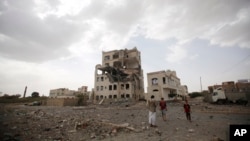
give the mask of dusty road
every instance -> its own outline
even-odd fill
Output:
[[[157,128],[148,127],[148,110],[146,109],[145,102],[139,102],[135,104],[131,104],[91,105],[83,107],[59,107],[37,106],[9,105],[1,105],[0,116],[0,136],[3,141],[13,140],[20,141],[85,141],[89,140],[118,141],[127,141],[129,140],[146,141],[211,141],[228,140],[229,128],[229,124],[250,124],[250,107],[235,105],[214,105],[195,100],[190,101],[192,113],[191,112],[192,122],[186,120],[181,102],[168,102],[167,120],[165,123],[161,118],[159,110],[157,113]]]

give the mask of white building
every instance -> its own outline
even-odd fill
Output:
[[[183,85],[182,86],[180,80],[177,76],[175,71],[172,71],[169,70],[165,71],[159,71],[155,72],[147,73],[147,78],[148,86],[147,90],[146,99],[150,98],[152,94],[153,95],[154,95],[156,100],[160,100],[162,97],[166,100],[169,100],[171,94],[175,94],[178,96],[187,96],[188,92],[187,90],[187,86]]]

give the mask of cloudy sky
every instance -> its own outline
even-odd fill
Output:
[[[81,86],[85,85],[92,89],[94,85],[94,71],[95,65],[101,63],[102,51],[106,51],[125,48],[130,49],[136,46],[141,53],[142,59],[142,66],[144,71],[145,87],[145,91],[147,86],[147,73],[150,72],[170,69],[176,71],[178,76],[181,80],[181,84],[188,86],[189,92],[201,91],[200,78],[202,83],[202,90],[207,90],[207,86],[216,84],[220,84],[225,81],[236,81],[240,79],[250,79],[250,0],[209,0],[205,1],[195,0],[182,0],[178,1],[170,0],[94,0],[0,0],[0,92],[3,94],[23,94],[25,86],[28,86],[27,96],[36,91],[43,95],[49,96],[49,89],[62,88],[68,88],[74,90]]]

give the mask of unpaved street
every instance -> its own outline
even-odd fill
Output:
[[[181,101],[168,103],[167,119],[166,123],[161,119],[159,110],[157,113],[157,128],[148,127],[148,110],[146,109],[145,102],[140,102],[133,104],[124,104],[96,105],[92,105],[81,107],[59,107],[37,106],[9,105],[1,105],[0,120],[1,132],[1,140],[6,141],[10,140],[23,141],[60,141],[85,141],[89,140],[118,141],[127,141],[129,140],[146,141],[211,141],[228,140],[229,128],[229,124],[250,124],[250,107],[247,107],[239,105],[214,105],[203,102],[199,100],[190,101],[192,113],[191,112],[192,122],[186,120]]]

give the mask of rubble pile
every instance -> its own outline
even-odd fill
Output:
[[[157,109],[157,116],[156,120],[157,128],[149,127],[148,122],[148,112],[145,102],[138,102],[134,104],[133,102],[120,102],[118,101],[114,103],[104,102],[103,105],[95,104],[86,106],[76,107],[66,106],[62,107],[56,106],[37,106],[11,105],[0,104],[0,140],[3,141],[72,141],[96,141],[100,140],[104,141],[117,140],[136,140],[140,141],[151,140],[206,140],[228,140],[227,132],[230,124],[250,124],[249,116],[250,112],[250,108],[236,105],[214,105],[192,101],[191,102],[191,112],[192,122],[187,121],[183,110],[183,106],[181,102],[168,102],[167,120],[166,122],[162,120],[160,111]],[[221,109],[227,109],[230,108],[226,113]],[[242,110],[242,113],[237,112]]]
[[[116,122],[115,124],[108,120],[113,118],[104,115],[102,117],[99,111],[105,111],[103,108],[97,109],[98,108],[82,107],[63,107],[45,107],[41,106],[39,107],[24,107],[16,109],[11,109],[11,111],[2,113],[3,119],[1,119],[2,124],[1,133],[1,137],[3,141],[7,141],[32,140],[51,140],[55,141],[68,140],[79,140],[79,137],[84,140],[94,139],[101,140],[99,139],[111,138],[116,136],[120,133],[140,132],[128,123],[117,123],[121,121],[113,121]],[[119,115],[119,112],[114,112],[114,115]],[[96,114],[95,111],[98,111]]]

